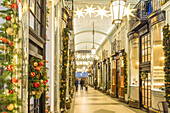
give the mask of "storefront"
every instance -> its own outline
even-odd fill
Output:
[[[124,101],[125,99],[125,94],[124,90],[125,92],[124,85],[124,63],[123,59],[124,61],[123,57],[124,51],[123,49],[122,51],[120,51],[116,53],[111,56],[112,58],[112,91],[111,96],[114,97],[119,98],[120,101]]]
[[[155,0],[144,3],[149,5],[148,13],[146,9],[142,9],[141,6],[146,7],[141,5],[141,0],[135,8],[139,8],[146,13],[136,12],[138,13],[138,17],[142,19],[138,20],[134,20],[133,18],[130,22],[131,28],[130,27],[129,38],[130,47],[129,66],[129,74],[130,78],[129,82],[130,87],[129,96],[129,105],[132,107],[141,108],[147,111],[150,109],[151,111],[157,109],[158,109],[157,104],[161,101],[165,101],[164,94],[165,87],[164,84],[164,73],[163,69],[164,65],[164,58],[162,42],[163,39],[161,30],[164,24],[163,19],[164,21],[164,14],[159,8],[159,6],[154,6],[157,4]]]

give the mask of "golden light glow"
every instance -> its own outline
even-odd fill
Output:
[[[109,16],[106,14],[110,12],[104,9],[107,7],[103,7],[102,9],[98,6],[97,5],[98,9],[99,10],[94,11],[97,13],[96,16],[101,16],[102,21],[104,16],[107,17]]]
[[[129,16],[135,17],[133,16],[135,16],[132,12],[137,10],[135,9],[130,9],[130,4],[128,4],[128,7],[125,7],[124,14],[125,17],[126,15],[128,20],[129,20]]]
[[[91,14],[96,12],[95,11],[96,8],[95,7],[94,9],[92,4],[89,8],[86,4],[86,8],[88,8],[83,10],[86,11],[85,15],[89,14],[90,18],[91,16]]]
[[[79,17],[77,18],[84,17],[84,13],[86,12],[83,12],[83,8],[80,9],[80,11],[77,7],[77,11],[73,11],[77,14],[74,15]]]

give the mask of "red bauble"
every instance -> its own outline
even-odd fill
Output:
[[[39,62],[39,66],[43,66],[43,63],[41,62]]]
[[[35,75],[35,73],[33,72],[31,72],[31,77],[34,77]]]
[[[3,113],[7,113],[6,110],[5,112],[1,112]]]
[[[10,90],[9,93],[12,94],[15,92],[12,90]]]
[[[40,70],[40,67],[35,67],[35,70],[38,71]]]
[[[18,79],[16,79],[15,77],[11,79],[12,84],[14,84],[18,83]]]
[[[9,21],[11,21],[11,17],[10,16],[6,16],[6,20]]]
[[[47,108],[45,112],[47,113],[48,112]]]
[[[1,37],[2,42],[7,43],[9,42],[7,38],[5,38]]]
[[[14,46],[14,42],[12,41],[10,41],[8,42],[10,46]]]
[[[18,6],[16,3],[12,3],[11,6],[11,7],[13,10],[19,7]]]
[[[8,71],[13,71],[13,67],[14,69],[13,65],[8,65],[7,68]]]
[[[41,75],[37,74],[37,78],[38,77]]]
[[[44,80],[43,82],[45,86],[46,84],[48,81],[49,80]]]
[[[39,87],[40,83],[38,82],[34,83],[33,84],[35,88]]]

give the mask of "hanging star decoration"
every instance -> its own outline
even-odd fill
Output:
[[[130,16],[135,17],[135,16],[132,12],[136,11],[136,9],[130,9],[130,4],[128,4],[128,7],[125,7],[124,16],[127,16],[128,21]]]
[[[104,9],[107,7],[103,7],[103,9],[98,6],[97,5],[98,9],[99,10],[94,11],[98,14],[95,16],[101,16],[102,21],[104,16],[107,17],[108,17],[107,13],[110,12]]]
[[[94,9],[92,4],[90,7],[86,5],[86,8],[88,8],[83,10],[86,11],[85,15],[89,14],[90,18],[91,16],[92,12],[94,15],[95,11],[96,8],[95,7]]]
[[[76,11],[73,11],[77,14],[74,15],[79,17],[77,18],[84,17],[84,13],[86,12],[83,12],[83,8],[80,9],[80,11],[78,7]]]

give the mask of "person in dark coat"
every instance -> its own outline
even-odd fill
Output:
[[[80,82],[81,87],[81,91],[82,89],[83,91],[84,81],[82,78]]]
[[[75,81],[76,93],[78,90],[78,79],[76,79]]]

